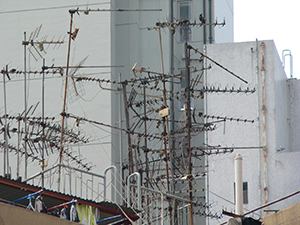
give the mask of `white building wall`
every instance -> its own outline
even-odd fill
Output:
[[[233,42],[234,40],[234,21],[233,23],[234,15],[233,0],[225,0],[227,1],[221,0],[216,0],[214,1],[215,13],[215,20],[216,18],[218,22],[223,22],[224,19],[226,23],[225,27],[219,28],[221,27],[215,27],[215,43],[224,43]]]
[[[264,203],[264,169],[262,148],[263,144],[262,104],[261,71],[262,66],[261,53],[261,41],[257,42],[252,42],[228,44],[216,44],[207,46],[207,55],[249,82],[245,84],[230,74],[215,65],[207,74],[207,84],[217,86],[237,89],[241,86],[242,90],[248,87],[257,89],[254,94],[208,94],[206,105],[207,114],[254,120],[254,123],[250,123],[230,121],[219,123],[217,130],[207,133],[208,145],[227,147],[246,147],[242,150],[236,150],[232,153],[225,155],[209,156],[209,201],[213,203],[212,210],[221,211],[223,207],[228,211],[234,211],[234,191],[233,187],[234,179],[234,158],[239,152],[243,158],[243,181],[248,183],[248,204],[244,204],[244,213]],[[266,182],[268,202],[284,196],[299,189],[299,179],[295,178],[298,171],[296,163],[300,156],[298,152],[290,148],[289,122],[290,118],[290,110],[289,106],[290,92],[288,88],[286,76],[283,70],[273,41],[263,41],[265,45],[264,59],[265,73],[266,140],[267,156],[267,173]],[[298,196],[269,207],[271,209],[282,209],[300,200]],[[209,224],[217,224],[221,221],[210,219]],[[264,216],[264,212],[257,212],[254,217]],[[225,216],[222,220],[229,219]],[[285,149],[279,152],[280,148]],[[298,82],[294,81],[296,86]],[[257,147],[253,149],[249,147]]]
[[[165,0],[149,1],[123,1],[112,1],[112,8],[119,8],[160,9],[163,11],[145,12],[112,13],[111,26],[112,36],[112,63],[125,65],[125,68],[116,68],[112,69],[114,78],[117,79],[117,74],[121,72],[122,80],[129,79],[134,76],[131,70],[132,66],[137,62],[139,63],[137,68],[141,66],[157,72],[162,72],[158,30],[147,30],[147,27],[154,27],[157,22],[170,21],[170,2],[173,2],[174,21],[179,19],[179,7],[181,3],[191,4],[191,20],[199,21],[199,14],[203,13],[203,7],[206,7],[205,14],[207,23],[215,22],[215,5],[214,1],[184,1],[180,0],[174,1]],[[202,49],[203,43],[208,43],[210,40],[215,42],[215,30],[226,29],[227,24],[224,28],[204,26],[191,28],[191,38],[189,42],[195,48]],[[184,50],[184,42],[180,41],[180,29],[177,27],[174,37],[174,74],[179,74],[185,69]],[[122,146],[120,146],[121,139],[115,135],[112,139],[112,157],[116,165],[120,166],[120,155],[123,154],[123,162],[127,163],[127,137],[123,132]],[[164,67],[164,73],[170,73],[170,47],[170,31],[168,27],[161,30]],[[120,111],[119,106],[119,95],[112,92],[112,124],[118,124]],[[169,101],[168,104],[175,115],[175,120],[185,117],[181,102],[176,100],[173,107]],[[204,178],[199,178],[195,187],[197,196],[204,198],[203,186],[205,185]],[[193,146],[203,146],[204,135],[201,133],[193,138]],[[196,99],[194,102],[197,112],[203,112],[203,99]],[[233,32],[227,34],[223,33],[219,40],[233,40]],[[199,65],[199,56],[192,54],[192,65]],[[219,21],[221,23],[225,14],[220,6],[219,10],[220,16]],[[227,21],[229,27],[233,27],[232,13]],[[125,129],[125,120],[123,104],[121,107],[123,121],[122,125]],[[148,141],[148,148],[159,148],[162,146],[156,146]],[[175,83],[174,90],[178,91],[183,87]],[[205,224],[205,218],[201,217],[198,223]],[[212,11],[210,19],[209,16],[209,10],[210,6]],[[180,185],[176,184],[176,191],[180,189]],[[167,89],[171,89],[171,85],[167,84]],[[181,196],[187,197],[187,192]],[[198,220],[199,216],[195,216],[195,220]],[[179,216],[182,217],[182,209]],[[228,2],[232,5],[232,0]],[[179,128],[175,124],[175,129]],[[227,35],[231,38],[226,39]],[[123,95],[121,101],[123,103]],[[125,170],[125,178],[127,171]],[[204,39],[204,33],[206,34]]]
[[[23,70],[24,59],[23,32],[26,31],[28,40],[30,33],[42,24],[42,28],[38,37],[34,41],[39,41],[46,36],[48,41],[55,41],[61,36],[60,41],[65,36],[65,43],[58,48],[44,46],[47,53],[45,57],[47,66],[66,66],[67,56],[67,46],[70,17],[68,10],[78,7],[82,9],[91,8],[110,8],[110,3],[106,1],[98,1],[88,2],[80,0],[71,2],[54,0],[55,1],[32,1],[28,2],[12,1],[1,1],[0,17],[2,22],[0,26],[1,46],[0,62],[2,68],[9,63],[9,69]],[[84,65],[110,66],[110,12],[94,12],[87,15],[74,13],[73,29],[80,28],[75,41],[72,41],[71,48],[70,65],[75,65],[87,56],[88,57]],[[92,172],[103,174],[104,169],[111,165],[110,149],[111,135],[110,128],[99,129],[87,123],[78,125],[82,135],[89,139],[89,145],[73,145],[68,147],[72,154],[82,158],[84,162],[91,162],[94,166]],[[110,92],[101,90],[97,83],[82,82],[85,93],[72,104],[67,104],[67,112],[78,116],[105,123],[110,124],[111,111],[110,106]],[[46,75],[45,88],[45,116],[55,117],[55,121],[61,124],[61,113],[63,106],[63,97],[64,77],[57,75]],[[11,81],[6,81],[7,114],[16,116],[24,110],[24,90],[23,75],[11,75]],[[40,101],[35,116],[41,116],[41,75],[29,75],[27,83],[28,108]],[[90,76],[101,78],[110,78],[110,68],[102,69],[80,69],[76,75]],[[42,59],[36,62],[27,50],[27,69],[40,71],[42,66]],[[10,165],[12,178],[16,179],[16,157],[15,153],[10,153]],[[29,162],[27,177],[41,170],[37,162]],[[3,84],[1,76],[0,91],[0,116],[4,115]],[[57,153],[45,158],[49,161],[48,168],[58,162],[58,157]],[[76,121],[68,119],[68,128],[77,131]],[[1,149],[0,158],[0,174],[3,175],[3,149]],[[21,175],[24,181],[24,155],[20,163]],[[13,134],[9,144],[16,145],[16,134]],[[63,162],[78,166],[66,157]],[[97,191],[97,183],[93,188]],[[1,141],[3,141],[3,134],[1,134]]]

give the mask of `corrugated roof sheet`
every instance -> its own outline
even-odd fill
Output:
[[[73,199],[77,199],[77,203],[89,205],[99,208],[101,214],[101,218],[104,218],[116,215],[122,214],[122,212],[119,208],[117,204],[105,201],[97,202],[76,197],[76,196],[69,195],[54,191],[45,189],[42,195],[45,204],[47,208],[49,208],[72,200]],[[18,199],[28,195],[29,194],[36,192],[42,189],[42,187],[31,185],[26,183],[19,180],[14,180],[4,177],[0,176],[0,200],[11,202]],[[122,206],[121,205],[122,210],[134,221],[139,218],[132,209]],[[29,203],[28,199],[19,201],[16,205],[27,207]],[[34,202],[31,203],[34,204]]]

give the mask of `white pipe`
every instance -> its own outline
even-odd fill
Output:
[[[116,174],[117,170],[116,166],[112,165],[112,166],[107,167],[104,172],[104,196],[106,201],[106,174],[109,170],[114,169],[114,173],[113,177],[112,177],[114,181],[114,185],[113,190],[115,190],[114,193],[111,198],[112,202],[115,202],[116,200],[117,191],[116,188],[117,190],[116,184],[117,186],[117,176],[116,178],[117,172]]]
[[[165,224],[164,223],[164,212],[163,199],[163,195],[161,192],[161,225]]]
[[[235,213],[238,215],[243,215],[243,187],[242,168],[242,161],[243,159],[241,155],[240,154],[237,154],[236,158],[235,156],[235,192],[236,196],[235,201],[236,199],[235,206]]]
[[[139,173],[137,172],[132,173],[129,177],[128,175],[127,182],[127,206],[130,207],[130,178],[135,175],[137,176],[137,180],[138,192],[138,209],[141,209],[141,178]]]

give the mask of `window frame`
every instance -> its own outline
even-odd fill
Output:
[[[183,19],[187,19],[191,20],[192,16],[192,1],[179,1],[178,4],[178,18],[179,20]],[[178,38],[179,42],[182,43],[185,41],[184,31],[184,27],[179,27]],[[188,6],[188,18],[182,18],[181,15],[181,6]],[[192,27],[188,27],[188,41],[192,41],[192,37],[193,31]]]

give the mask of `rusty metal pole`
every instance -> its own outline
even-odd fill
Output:
[[[192,205],[193,195],[192,191],[193,189],[193,183],[192,185],[193,180],[192,171],[191,150],[191,109],[190,88],[190,47],[188,44],[188,25],[186,20],[185,27],[185,52],[186,72],[187,77],[186,84],[187,84],[186,89],[186,120],[187,134],[188,154],[188,174],[189,190],[190,210],[190,224],[193,225],[193,203]]]
[[[69,34],[68,47],[67,58],[66,73],[64,91],[64,96],[63,109],[61,115],[62,115],[61,132],[60,143],[60,147],[59,164],[63,163],[62,162],[63,144],[64,127],[66,110],[66,106],[67,90],[68,77],[69,67],[70,56],[71,40],[72,32],[73,16],[76,11],[77,10],[69,10],[70,16],[70,25]],[[59,166],[59,170],[58,177],[59,175],[58,182],[58,192],[60,191],[60,187],[61,171],[61,166]]]
[[[170,192],[169,172],[168,160],[167,147],[167,141],[166,134],[167,136],[166,129],[166,117],[163,117],[163,126],[164,132],[163,130],[164,136],[164,149],[166,164],[167,182],[168,193],[169,192]],[[161,53],[162,69],[162,73],[164,74],[163,58],[162,49],[161,31],[159,28],[159,33],[160,49]],[[164,77],[162,81],[163,83],[163,100],[165,108],[167,106],[166,97],[166,90],[165,81]]]
[[[148,187],[149,179],[148,181],[149,177],[149,172],[148,157],[147,140],[147,135],[146,137],[147,129],[147,119],[146,102],[146,82],[144,82],[143,92],[144,94],[144,128],[145,136],[144,141],[145,149],[146,165],[146,176],[147,178],[145,186]],[[148,202],[148,197],[147,200]]]
[[[261,71],[262,99],[262,116],[263,136],[263,152],[264,172],[264,200],[266,205],[268,201],[268,197],[267,178],[267,156],[266,137],[266,114],[265,95],[265,53],[264,55],[265,48],[265,44],[263,41],[260,46],[261,46]]]
[[[42,73],[43,71],[42,80],[42,117],[43,129],[42,133],[43,137],[42,150],[42,166],[41,168],[43,172],[45,168],[45,155],[44,157],[45,149],[45,128],[44,123],[45,125],[45,118],[44,120],[45,114],[44,116],[45,106],[45,58],[43,58],[43,64]],[[44,189],[44,173],[42,173],[42,186]]]
[[[24,114],[25,112],[24,121],[25,141],[24,148],[25,154],[25,158],[24,167],[25,165],[24,172],[24,177],[26,180],[27,176],[27,167],[28,161],[27,142],[28,142],[27,135],[27,115],[26,117],[27,111],[27,70],[26,72],[27,56],[26,49],[27,45],[26,36],[26,32],[24,32],[24,39],[23,43],[24,47]]]
[[[8,65],[6,65],[6,67],[5,74],[4,72],[3,75],[3,88],[4,94],[3,92],[4,100],[4,116],[5,120],[4,125],[5,129],[4,127],[4,149],[3,153],[4,153],[3,157],[4,161],[3,176],[6,177],[6,171],[8,175],[9,173],[9,169],[6,164],[7,163],[8,147],[8,137],[7,133],[8,129],[7,124],[7,115],[6,98],[6,86],[5,77],[7,72],[8,74]]]
[[[126,85],[123,81],[122,85],[123,87],[123,92],[124,104],[125,110],[126,126],[128,141],[127,146],[128,144],[128,171],[129,175],[134,171],[132,159],[132,153],[131,136],[130,130],[129,117],[129,108],[127,100]]]
[[[167,126],[169,122],[168,120],[168,116],[164,117],[163,116],[164,136],[164,150],[166,161],[166,167],[167,181],[167,185],[168,193],[170,193],[170,189],[169,170],[169,162],[167,150],[169,143],[169,148],[170,150],[170,135],[168,131],[168,145],[167,142]],[[160,46],[161,58],[162,74],[164,74],[164,69],[163,56],[162,45],[161,30],[159,27],[159,38]],[[166,84],[165,78],[164,77],[162,81],[163,83],[163,102],[165,107],[167,107],[167,103]],[[170,225],[172,225],[172,214],[171,199],[168,199],[169,207]],[[173,175],[171,178],[173,185]],[[171,156],[171,152],[169,151],[170,153]],[[171,174],[173,174],[172,171]],[[172,160],[171,163],[172,165]]]
[[[191,225],[193,225],[193,206],[192,202],[193,198],[193,186],[192,182],[193,182],[192,168],[191,151],[192,151],[191,146],[191,108],[190,89],[190,49],[188,49],[188,58],[187,85],[187,128],[188,136],[187,134],[188,146],[188,152],[189,180],[189,191],[190,209],[190,213]]]

